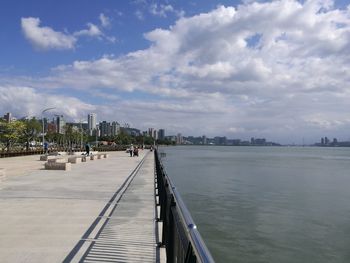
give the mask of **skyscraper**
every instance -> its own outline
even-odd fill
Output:
[[[110,123],[106,121],[102,121],[101,123],[100,121],[99,127],[100,131],[100,135],[101,137],[110,136],[111,134],[111,125]]]
[[[88,132],[90,136],[92,136],[96,130],[96,115],[95,113],[92,113],[88,114]]]
[[[164,140],[165,138],[165,130],[163,129],[159,129],[158,132],[158,139],[160,140]]]
[[[176,143],[179,144],[183,144],[183,137],[181,133],[178,133],[176,139]]]
[[[56,121],[57,133],[62,134],[66,133],[65,132],[64,125],[65,127],[65,121],[63,115],[57,115]]]
[[[153,128],[149,128],[148,131],[148,135],[153,138],[154,129]]]
[[[120,130],[120,124],[118,122],[114,121],[113,121],[111,125],[111,136],[115,136],[118,135],[118,134]]]
[[[10,114],[9,112],[4,115],[4,120],[7,122],[11,122],[12,118],[11,112]]]

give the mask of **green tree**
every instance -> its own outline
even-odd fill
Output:
[[[116,136],[116,138],[115,142],[118,144],[123,145],[127,145],[133,143],[135,139],[133,137],[122,131]]]
[[[39,133],[41,132],[42,126],[40,122],[34,117],[31,119],[20,121],[24,124],[24,128],[23,132],[22,137],[26,143],[26,148],[27,152],[29,150],[30,142],[38,137]]]
[[[23,135],[23,133],[25,129],[25,125],[23,122],[19,121],[15,121],[7,122],[3,120],[0,120],[0,137],[6,146],[7,151],[10,151],[14,143],[18,141]]]

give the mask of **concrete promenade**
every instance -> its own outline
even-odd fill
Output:
[[[158,232],[155,221],[156,216],[155,207],[154,184],[154,157],[152,152],[144,158],[147,151],[141,152],[139,157],[130,157],[124,152],[111,152],[109,158],[82,163],[73,164],[71,171],[40,170],[39,156],[31,156],[0,159],[0,168],[6,168],[6,177],[0,183],[0,262],[159,262],[159,252],[156,246]],[[18,161],[16,173],[7,173],[15,159]],[[20,166],[29,167],[21,172]]]

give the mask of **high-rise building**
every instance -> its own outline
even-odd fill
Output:
[[[12,114],[8,112],[8,113],[5,114],[4,117],[3,117],[6,122],[11,122],[12,118]]]
[[[118,122],[114,121],[113,121],[111,125],[111,136],[115,136],[118,135],[118,134],[120,130],[120,124]]]
[[[63,115],[57,115],[56,121],[57,133],[62,134],[66,133],[65,132],[65,127],[64,129],[65,123],[65,121]]]
[[[148,135],[153,138],[154,129],[153,128],[149,128],[148,131]]]
[[[111,134],[111,125],[110,123],[106,121],[102,121],[102,123],[101,121],[99,125],[100,135],[101,137],[110,136]]]
[[[44,126],[44,133],[48,132],[48,122],[47,118],[43,118],[42,121],[42,122]]]
[[[95,113],[91,113],[89,114],[88,115],[88,132],[91,137],[96,131],[96,120],[97,118]]]
[[[178,133],[176,139],[176,143],[179,144],[183,144],[183,138],[181,133]]]
[[[158,138],[157,130],[153,130],[153,136],[152,136],[154,140],[157,140]]]
[[[158,139],[160,140],[164,140],[165,138],[165,130],[163,129],[159,129],[158,132]]]
[[[207,144],[207,138],[204,134],[202,137],[202,144],[205,145]]]

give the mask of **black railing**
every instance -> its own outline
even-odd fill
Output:
[[[193,220],[189,212],[180,195],[169,177],[167,176],[159,157],[158,152],[155,151],[156,172],[157,186],[157,192],[159,199],[160,211],[160,215],[159,219],[163,224],[162,239],[161,244],[165,246],[166,252],[167,262],[172,263],[179,262],[190,263],[194,262],[205,263],[213,263],[215,262],[201,237]]]

